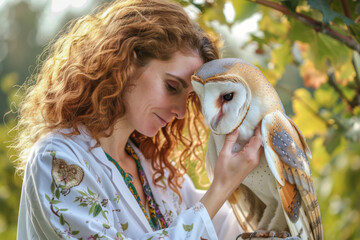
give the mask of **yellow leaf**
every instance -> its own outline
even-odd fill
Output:
[[[286,35],[287,36],[289,25],[288,21],[280,15],[276,15],[276,11],[275,13],[270,16],[271,15],[264,15],[262,19],[260,20],[259,25],[260,30],[262,30],[270,33],[274,35],[275,36],[279,37],[283,36],[285,40]]]
[[[311,148],[312,156],[312,160],[310,160],[310,163],[313,170],[319,173],[320,171],[321,173],[323,169],[330,160],[331,159],[323,144],[324,140],[322,137],[318,137],[320,138],[316,138],[312,143]]]
[[[291,52],[291,48],[289,44],[289,42],[284,42],[281,46],[276,49],[273,50],[271,54],[272,56],[272,63],[273,63],[275,67],[275,71],[278,72],[279,75],[283,75],[286,66],[291,62],[292,62],[292,58],[291,54],[288,54]]]
[[[321,107],[330,108],[334,106],[338,100],[338,96],[336,92],[332,89],[334,88],[329,87],[325,88],[324,87],[317,89],[314,93],[314,97],[316,101],[320,108]]]
[[[358,106],[353,109],[353,113],[355,116],[360,115],[360,106]]]
[[[347,62],[343,64],[337,66],[335,73],[335,76],[338,82],[344,85],[345,85],[353,80],[355,76],[355,71],[350,57]]]
[[[319,108],[317,103],[315,102],[310,93],[305,88],[301,88],[294,91],[293,103],[293,107],[294,115],[293,119],[300,129],[306,138],[311,138],[317,135],[323,135],[327,129],[326,125],[323,120],[319,117],[318,112]]]

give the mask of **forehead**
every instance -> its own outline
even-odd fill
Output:
[[[153,60],[151,65],[157,69],[164,74],[174,76],[177,78],[181,78],[190,84],[190,79],[191,75],[201,67],[203,63],[203,61],[199,55],[193,52],[181,52],[179,51],[174,53],[170,59],[165,61]]]

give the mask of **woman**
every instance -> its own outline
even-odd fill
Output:
[[[203,63],[218,57],[217,52],[208,36],[192,23],[179,5],[162,0],[137,0],[133,1],[117,1],[104,7],[96,13],[77,20],[53,45],[48,52],[48,56],[35,78],[36,82],[28,91],[20,109],[18,148],[22,150],[19,168],[25,168],[18,227],[18,239],[218,239],[234,238],[240,231],[231,210],[225,206],[219,210],[234,189],[258,163],[261,142],[258,131],[243,152],[234,155],[231,150],[238,133],[229,134],[221,152],[209,190],[203,195],[196,190],[184,172],[184,159],[200,161],[198,152],[204,142],[205,129],[201,121],[198,101],[192,90],[190,77]]]

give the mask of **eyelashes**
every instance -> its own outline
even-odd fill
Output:
[[[179,84],[177,82],[170,80],[166,81],[165,82],[166,88],[169,92],[174,94],[180,91]]]
[[[177,91],[177,89],[170,85],[171,84],[166,84],[167,88],[168,91],[172,93],[178,92]]]

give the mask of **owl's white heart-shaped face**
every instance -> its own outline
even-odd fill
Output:
[[[199,98],[202,106],[202,110],[206,123],[215,134],[227,134],[235,130],[239,126],[246,115],[248,109],[251,96],[248,87],[240,82],[226,81],[226,76],[219,81],[215,80],[203,83],[193,80],[192,83],[193,87]]]

